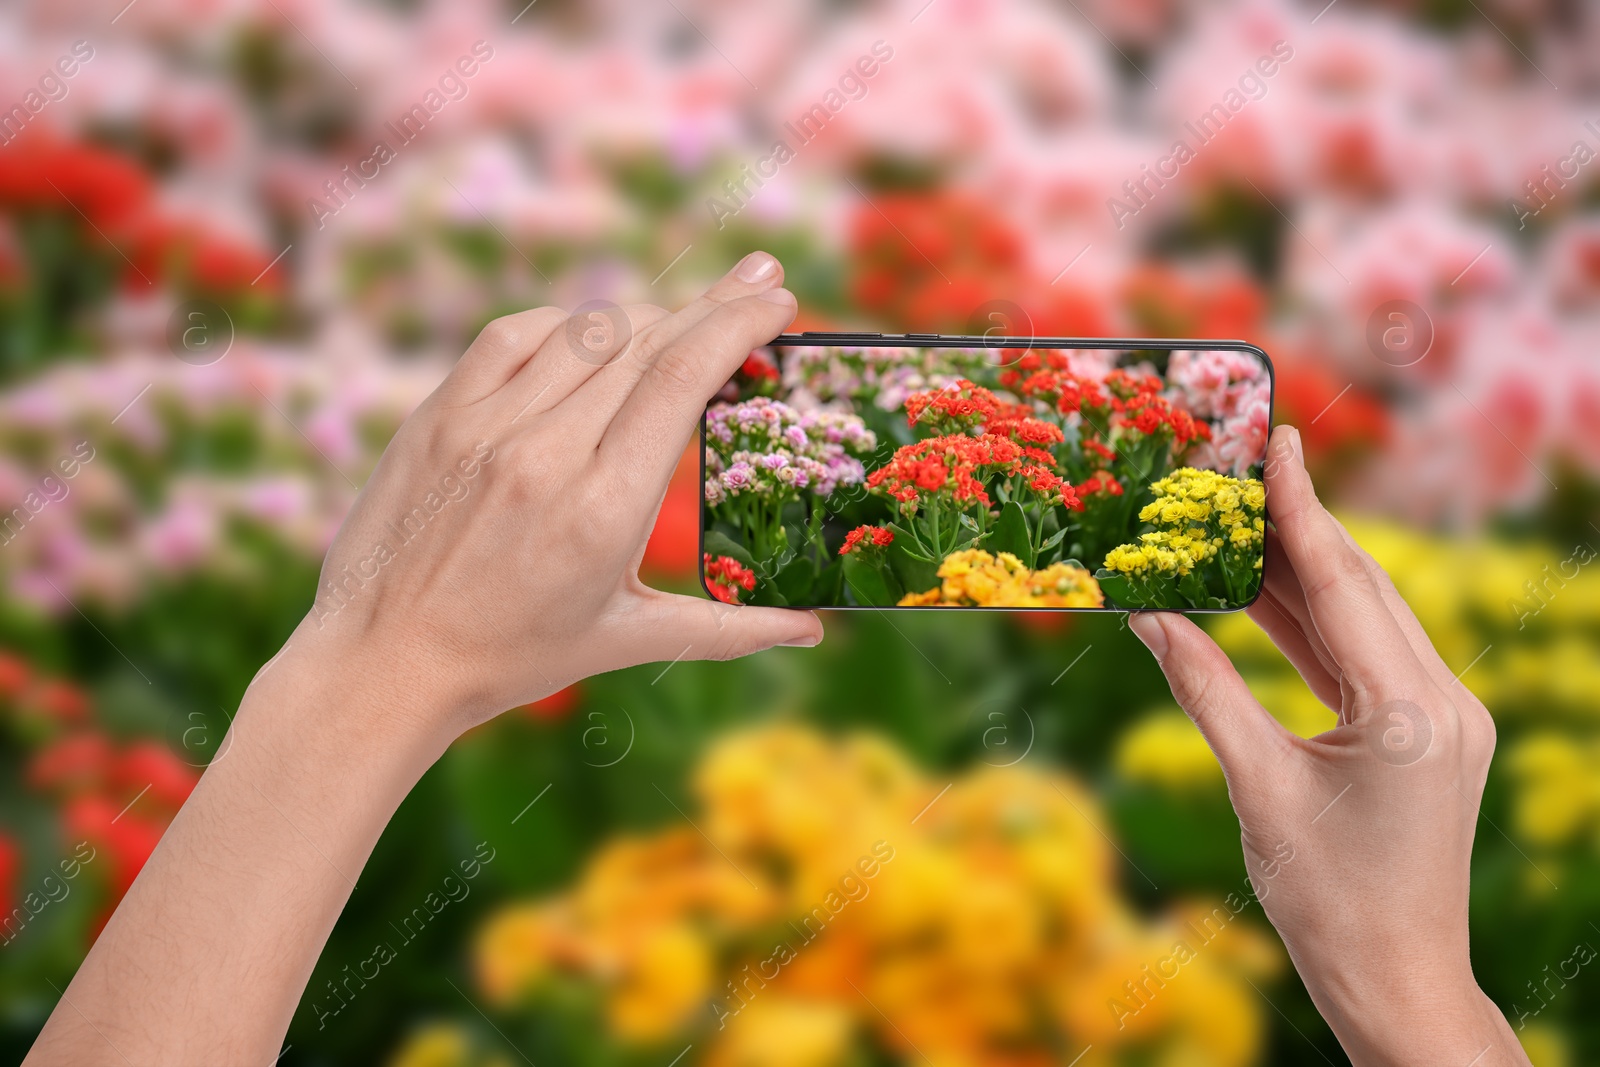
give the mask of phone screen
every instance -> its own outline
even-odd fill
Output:
[[[702,580],[709,594],[727,603],[824,608],[1146,609],[1231,610],[1250,605],[1260,588],[1266,515],[1262,476],[1271,417],[1273,371],[1264,351],[1238,342],[1034,340],[1029,348],[989,345],[979,338],[830,341],[785,336],[751,356],[708,408],[703,426]]]

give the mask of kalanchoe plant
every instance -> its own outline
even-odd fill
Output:
[[[1265,495],[1263,483],[1254,479],[1242,480],[1212,471],[1185,467],[1149,486],[1155,499],[1141,510],[1138,519],[1149,527],[1136,541],[1118,546],[1106,555],[1103,568],[1095,577],[1118,602],[1131,607],[1223,608],[1248,603],[1255,597],[1261,577]]]
[[[1204,353],[1027,350],[1008,362],[989,352],[938,349],[796,348],[779,352],[782,401],[735,390],[746,401],[714,405],[707,417],[705,550],[736,561],[757,577],[746,598],[757,603],[896,605],[988,602],[968,592],[946,600],[940,580],[948,570],[977,590],[1004,570],[1013,601],[1049,606],[1204,607],[1243,603],[1259,585],[1261,515],[1253,488],[1223,472],[1249,473],[1271,381],[1264,366],[1244,355],[1212,360]],[[962,569],[974,552],[989,556],[983,567]],[[1097,576],[1078,560],[1105,561]]]
[[[801,412],[783,402],[758,396],[739,404],[716,404],[707,412],[704,499],[715,515],[743,534],[751,554],[761,560],[783,550],[790,540],[784,526],[787,510],[794,510],[810,540],[819,542],[824,500],[840,488],[860,484],[866,474],[862,460],[874,450],[877,439],[858,416],[821,410]]]

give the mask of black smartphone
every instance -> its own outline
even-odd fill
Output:
[[[823,608],[932,608],[1229,611],[1249,606],[1261,588],[1266,514],[1263,475],[1273,395],[1273,365],[1263,349],[1240,341],[1055,338],[806,332],[782,335],[750,357],[708,407],[702,426],[701,579],[708,594],[727,603]]]

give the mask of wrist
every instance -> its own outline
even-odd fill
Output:
[[[356,655],[302,625],[284,646],[253,678],[241,701],[235,733],[247,736],[272,752],[274,759],[316,775],[328,765],[357,763],[373,772],[396,778],[408,789],[455,739],[449,725],[455,722],[453,697],[412,659],[402,668],[384,656]]]
[[[1525,1063],[1502,1014],[1469,974],[1429,980],[1420,971],[1409,980],[1313,991],[1313,998],[1356,1067],[1392,1067],[1444,1063],[1474,1064],[1478,1067]]]

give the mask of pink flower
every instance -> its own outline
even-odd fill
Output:
[[[1238,414],[1223,420],[1215,447],[1222,469],[1241,476],[1253,465],[1264,460],[1269,428],[1269,402],[1266,384],[1262,382],[1252,394],[1239,405]]]

